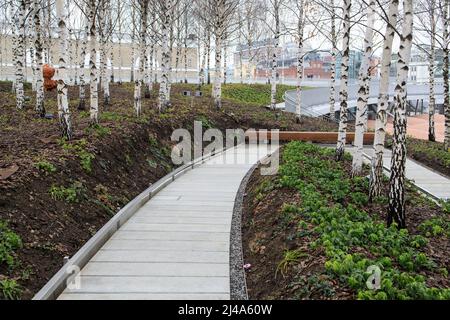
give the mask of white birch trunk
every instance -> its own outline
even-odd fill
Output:
[[[136,114],[139,117],[142,111],[142,105],[141,92],[144,79],[144,70],[146,59],[146,33],[147,29],[148,9],[148,1],[144,0],[140,0],[140,10],[141,18],[140,25],[141,23],[140,30],[140,45],[139,49],[140,53],[139,62],[139,72],[137,77],[135,81],[134,102],[134,106]]]
[[[449,0],[443,0],[443,28],[444,50],[443,72],[444,74],[443,78],[444,82],[444,107],[445,121],[444,144],[444,148],[450,153],[450,104],[449,71],[449,56],[450,52],[449,43],[450,42],[449,35],[449,21],[450,17],[449,12]]]
[[[199,73],[199,79],[200,85],[204,85],[205,83],[205,69],[207,52],[206,51],[206,46],[204,46],[203,49],[202,56]],[[200,40],[200,35],[199,38],[199,48],[201,47]],[[205,32],[205,37],[206,35],[206,30]]]
[[[211,49],[210,45],[211,45],[210,41],[210,37],[211,35],[209,30],[208,29],[207,36],[207,44],[206,49],[207,53],[206,66],[206,80],[208,85],[211,84],[210,64],[210,59]]]
[[[223,69],[224,67],[223,74],[223,83],[226,84],[227,82],[227,47],[225,44],[224,49],[224,60]]]
[[[335,5],[334,0],[330,0],[330,6],[332,11],[331,16],[331,35],[330,33],[331,43],[332,47],[331,52],[332,61],[331,66],[330,91],[329,102],[330,107],[329,111],[331,120],[335,120],[335,97],[336,75],[336,66],[337,46],[336,23],[336,18],[334,8]]]
[[[271,83],[271,109],[274,110],[276,109],[276,96],[277,76],[277,52],[279,44],[280,32],[280,24],[279,7],[280,5],[279,0],[273,0],[273,4],[275,24],[274,43],[272,57]]]
[[[435,4],[436,6],[435,0],[430,0],[430,31],[430,35],[431,39],[430,43],[429,66],[429,103],[428,107],[429,121],[428,140],[433,142],[436,140],[435,133],[435,85],[434,76],[435,62],[435,53],[436,37]]]
[[[89,34],[90,38],[89,43],[90,56],[89,60],[90,78],[90,122],[92,126],[98,124],[98,115],[99,111],[98,104],[98,72],[96,64],[97,57],[96,42],[97,31],[96,30],[95,16],[96,6],[94,0],[90,0],[88,5],[89,9],[88,19],[89,27]]]
[[[407,82],[413,35],[413,0],[403,0],[404,15],[402,37],[398,57],[397,68],[397,84],[395,90],[394,127],[391,166],[391,170],[389,194],[388,226],[394,222],[401,228],[406,228],[405,209],[405,175],[406,153],[406,129],[407,125],[406,108],[406,84]]]
[[[344,29],[341,71],[340,98],[340,117],[338,133],[338,138],[336,150],[336,160],[341,161],[344,155],[346,142],[346,136],[348,116],[348,112],[347,108],[348,104],[348,84],[349,62],[349,51],[350,29],[350,16],[351,0],[344,0],[344,10],[343,31]]]
[[[153,71],[154,65],[153,63],[155,51],[155,44],[153,38],[151,41],[150,51],[149,64],[149,76],[148,89],[150,93],[150,96],[153,89],[153,85],[154,79],[153,81],[154,73],[154,69]]]
[[[35,39],[36,63],[36,71],[37,76],[36,81],[36,104],[35,109],[37,114],[41,117],[45,116],[44,98],[43,75],[43,60],[42,53],[43,55],[42,40],[42,28],[40,16],[41,11],[40,2],[39,0],[34,0],[34,18],[35,32],[36,34]]]
[[[121,39],[119,39],[118,48],[118,80],[119,84],[122,84],[123,80],[122,75],[122,67],[123,63],[122,52],[122,43]],[[120,34],[120,31],[119,32]]]
[[[79,99],[78,110],[84,110],[86,109],[85,102],[86,97],[85,86],[86,85],[85,80],[85,63],[87,47],[88,36],[89,30],[89,26],[88,17],[86,17],[86,20],[84,30],[84,35],[85,36],[81,35],[82,39],[80,57],[80,66],[79,64],[80,72],[80,76],[79,81],[80,79],[79,90]]]
[[[17,37],[16,56],[15,65],[16,69],[15,74],[15,83],[16,101],[16,105],[17,109],[21,110],[24,106],[24,73],[25,37],[25,18],[26,4],[26,0],[21,0],[19,3],[18,21],[19,25],[18,29],[19,33]]]
[[[399,4],[399,0],[391,0],[389,5],[388,22],[386,27],[383,48],[380,75],[380,89],[378,99],[377,114],[375,126],[375,133],[370,177],[369,184],[369,198],[372,200],[381,195],[382,190],[383,170],[383,158],[387,118],[387,111],[389,100],[389,74],[391,63],[392,46],[395,33],[395,27],[397,24],[397,17]]]
[[[352,169],[352,175],[357,176],[361,174],[363,162],[363,142],[364,134],[367,129],[367,115],[370,80],[370,59],[372,52],[374,29],[373,31],[375,15],[375,0],[371,0],[367,10],[367,21],[364,42],[365,49],[362,63],[359,72],[359,86],[357,102],[357,106],[355,128],[355,137],[354,144],[356,149],[353,156]]]
[[[162,4],[162,14],[161,35],[162,46],[161,59],[161,75],[160,79],[159,102],[159,110],[164,111],[169,104],[168,93],[169,69],[170,58],[169,37],[171,17],[171,11],[173,4],[172,0],[169,0]]]
[[[221,32],[216,31],[215,40],[215,71],[214,88],[213,92],[214,102],[216,108],[219,109],[221,108],[221,93],[222,71],[222,66],[221,62],[222,54],[222,39],[220,34]],[[219,25],[218,29],[222,28]]]
[[[304,0],[299,0],[297,5],[299,9],[299,16],[297,28],[298,43],[297,54],[297,77],[296,82],[297,80],[296,93],[296,113],[297,121],[301,121],[301,114],[302,92],[301,84],[303,76],[303,44],[304,22]]]
[[[64,0],[56,0],[56,9],[58,22],[59,44],[59,57],[58,68],[56,69],[55,78],[57,82],[58,113],[62,136],[70,140],[72,136],[71,117],[68,101],[68,90],[66,82],[67,80],[66,67],[66,63],[68,56],[68,31],[66,23],[68,19],[66,4]]]

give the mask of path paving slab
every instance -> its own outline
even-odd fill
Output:
[[[66,288],[58,298],[62,300],[129,299],[166,299],[170,300],[207,299],[230,299],[230,232],[235,198],[242,180],[250,168],[272,151],[265,145],[241,145],[226,151],[223,155],[216,156],[182,175],[152,198],[135,213],[103,246],[80,272],[80,287],[73,289]]]

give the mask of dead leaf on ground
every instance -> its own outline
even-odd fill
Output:
[[[11,176],[18,171],[19,167],[15,164],[14,164],[10,166],[5,168],[0,168],[0,180],[5,180],[9,178]]]

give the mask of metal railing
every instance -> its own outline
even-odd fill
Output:
[[[307,107],[302,107],[301,111],[302,115],[315,118],[321,118],[328,121],[338,123],[339,121],[334,117],[330,117],[332,116],[328,113],[326,114],[322,114],[314,110],[313,106],[305,106]],[[285,104],[289,104],[291,106],[295,109],[297,104],[297,102],[288,95],[285,93],[287,93],[286,91],[283,95],[283,99],[285,102]]]

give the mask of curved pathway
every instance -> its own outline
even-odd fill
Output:
[[[243,145],[230,149],[187,172],[163,189],[134,214],[105,244],[80,272],[79,289],[65,289],[58,299],[230,299],[230,232],[235,198],[242,179],[253,165],[270,153],[270,147],[264,145]]]

